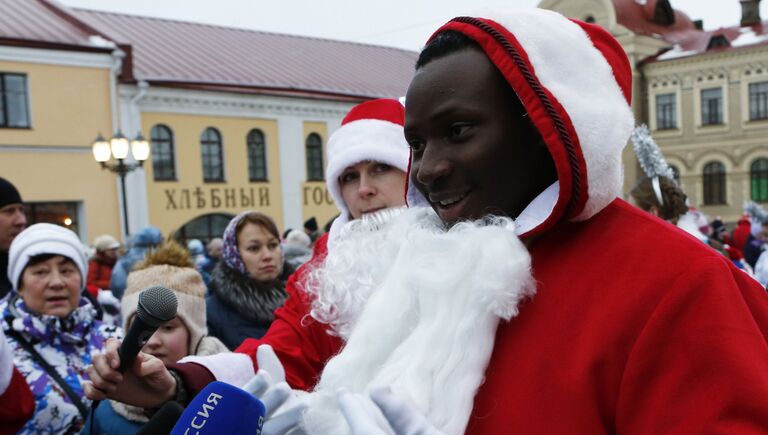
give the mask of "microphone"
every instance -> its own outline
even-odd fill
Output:
[[[173,428],[175,424],[185,410],[177,401],[169,401],[164,404],[149,420],[146,424],[143,425],[136,435],[168,434]]]
[[[118,351],[120,362],[119,370],[123,373],[132,366],[139,351],[160,326],[173,319],[176,315],[178,302],[175,293],[170,289],[160,286],[155,286],[145,289],[140,293],[135,317]]]
[[[241,434],[260,435],[265,418],[265,407],[263,403],[248,392],[237,387],[218,381],[214,381],[206,386],[189,404],[169,434],[174,435],[224,434]]]

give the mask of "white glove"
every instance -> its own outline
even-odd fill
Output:
[[[256,376],[242,388],[262,401],[266,409],[265,423],[262,431],[263,435],[274,435],[291,433],[298,435],[304,433],[300,428],[303,413],[307,405],[301,401],[301,395],[306,393],[294,390],[285,382],[285,372],[283,367],[271,346],[267,345],[260,345],[257,350],[257,361],[259,368]]]
[[[387,434],[404,435],[445,435],[433,426],[422,413],[404,399],[394,394],[389,387],[371,389],[369,397],[342,390],[337,393],[337,399],[342,413],[350,426],[353,435],[383,435]],[[386,420],[385,427],[382,427],[382,423],[377,415],[376,409],[378,409]]]

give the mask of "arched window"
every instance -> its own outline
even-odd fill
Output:
[[[750,170],[751,198],[752,200],[758,202],[768,202],[768,159],[764,158],[756,159],[751,165]]]
[[[153,172],[154,181],[161,181],[176,180],[173,134],[169,127],[159,124],[152,127],[150,134]]]
[[[726,204],[726,173],[724,165],[721,162],[713,161],[706,164],[703,169],[703,182],[704,204],[707,205]]]
[[[307,179],[310,181],[324,181],[322,139],[317,133],[311,133],[306,140]]]
[[[250,181],[267,181],[267,171],[266,150],[264,134],[260,129],[253,129],[248,133],[247,138],[248,172]]]
[[[220,133],[214,128],[209,128],[205,129],[201,136],[201,150],[203,173],[203,180],[206,182],[217,182],[224,181],[223,153],[222,146],[222,141]]]
[[[229,222],[235,215],[220,213],[211,213],[199,216],[187,222],[174,233],[174,238],[185,246],[187,241],[191,239],[198,239],[205,243],[209,242],[212,238],[221,238]]]
[[[680,185],[680,172],[678,167],[674,165],[669,165],[671,170],[672,170],[673,176],[674,179],[677,184]]]

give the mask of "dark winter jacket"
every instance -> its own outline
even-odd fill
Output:
[[[0,299],[10,292],[13,287],[7,275],[8,261],[8,251],[0,251]]]
[[[268,284],[258,283],[237,271],[227,266],[225,262],[220,262],[213,270],[206,297],[207,315],[207,320],[209,335],[219,338],[227,347],[233,350],[246,338],[259,338],[263,336],[274,319],[273,311],[283,305],[286,298],[286,293],[284,289],[285,282],[293,270],[288,264],[284,264],[283,271],[275,282]]]

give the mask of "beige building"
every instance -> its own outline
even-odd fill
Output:
[[[627,52],[634,69],[633,105],[638,123],[646,123],[675,172],[692,205],[700,209],[711,217],[719,216],[733,223],[741,215],[744,201],[768,202],[768,31],[768,24],[761,21],[759,14],[759,0],[728,0],[733,8],[742,8],[742,21],[731,27],[708,31],[701,30],[703,26],[674,8],[673,0],[543,0],[539,7],[555,10],[572,17],[597,23],[614,34]],[[627,147],[624,160],[626,169],[625,192],[642,176],[631,148]]]
[[[27,30],[27,40],[11,26],[3,25],[0,29],[0,175],[10,180],[17,186],[28,205],[31,220],[53,222],[69,227],[85,237],[105,233],[119,234],[119,210],[115,177],[100,170],[91,154],[90,143],[97,132],[111,132],[117,123],[116,107],[112,103],[117,88],[112,69],[116,61],[112,55],[112,49],[103,47],[98,40],[89,40],[89,35],[70,27],[32,27]],[[34,11],[38,6],[34,1],[20,6]],[[0,9],[6,11],[6,0],[1,0]]]
[[[86,241],[101,233],[128,234],[150,224],[178,237],[208,239],[219,236],[231,217],[243,210],[256,209],[274,217],[280,229],[298,228],[312,216],[321,226],[338,213],[324,184],[327,140],[354,104],[371,98],[403,96],[411,77],[417,53],[397,49],[160,19],[68,8],[50,0],[0,0],[0,10],[11,18],[0,30],[0,95],[4,98],[0,120],[0,174],[15,183],[31,205],[32,221],[51,221],[71,226]],[[100,170],[89,147],[98,133],[108,136],[120,131],[130,138],[142,133],[151,143],[151,155],[142,167],[127,175],[124,201],[116,174]],[[129,154],[126,163],[135,163]]]

